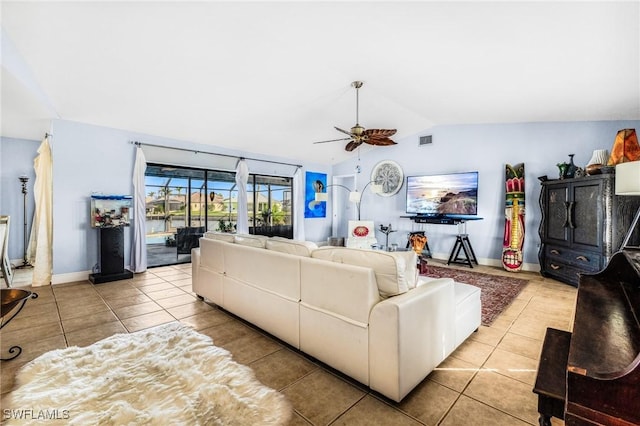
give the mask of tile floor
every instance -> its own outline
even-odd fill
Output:
[[[173,321],[180,321],[213,338],[215,344],[230,350],[236,361],[250,366],[265,385],[279,390],[289,398],[295,410],[291,425],[537,425],[537,400],[532,391],[540,348],[546,326],[569,330],[572,326],[576,294],[575,288],[533,273],[521,272],[518,277],[530,279],[530,283],[490,327],[482,327],[475,333],[400,403],[392,402],[292,349],[281,342],[214,306],[198,300],[191,292],[191,264],[185,264],[151,269],[130,280],[94,285],[87,281],[34,289],[40,297],[28,301],[22,312],[0,332],[2,356],[7,356],[9,346],[20,344],[24,351],[17,359],[0,363],[2,399],[14,387],[14,374],[19,367],[47,351],[72,345],[88,345],[115,333],[130,332]],[[474,271],[504,275],[509,274],[498,268],[479,266]],[[563,424],[553,419],[555,425]]]

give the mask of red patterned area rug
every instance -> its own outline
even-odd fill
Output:
[[[481,289],[481,302],[482,306],[481,323],[485,326],[489,326],[512,302],[518,295],[524,287],[528,284],[528,280],[503,276],[497,276],[488,274],[455,269],[428,265],[424,275],[439,278],[451,278],[458,282],[469,284],[473,285]]]

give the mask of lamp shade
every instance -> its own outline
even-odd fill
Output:
[[[383,192],[383,187],[381,184],[373,183],[371,186],[371,190],[373,193],[380,194]]]
[[[634,161],[632,162],[625,162],[616,165],[615,188],[615,195],[636,196],[640,196],[640,161]]]
[[[615,139],[608,162],[608,165],[613,166],[621,163],[640,160],[640,147],[635,130],[636,129],[623,129],[618,132]]]
[[[315,201],[319,202],[324,201],[328,201],[328,193],[324,192],[316,192],[315,195]]]

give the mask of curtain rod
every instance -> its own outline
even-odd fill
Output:
[[[257,161],[290,166],[293,166],[297,168],[301,168],[304,166],[296,164],[283,162],[246,157],[234,155],[218,153],[197,150],[184,148],[174,147],[155,144],[145,143],[140,142],[136,141],[131,141],[130,143],[140,147],[143,145],[162,148],[182,151],[193,152],[195,155],[200,153],[205,154],[225,157],[234,158],[241,160],[246,159],[246,160]]]

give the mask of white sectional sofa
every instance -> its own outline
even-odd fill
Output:
[[[207,233],[200,240],[200,247],[192,251],[193,290],[196,294],[245,319],[294,347],[342,372],[392,400],[400,401],[480,325],[480,291],[477,287],[455,282],[451,279],[432,279],[418,276],[415,252],[388,252],[337,247],[318,247],[313,243],[249,235]]]

